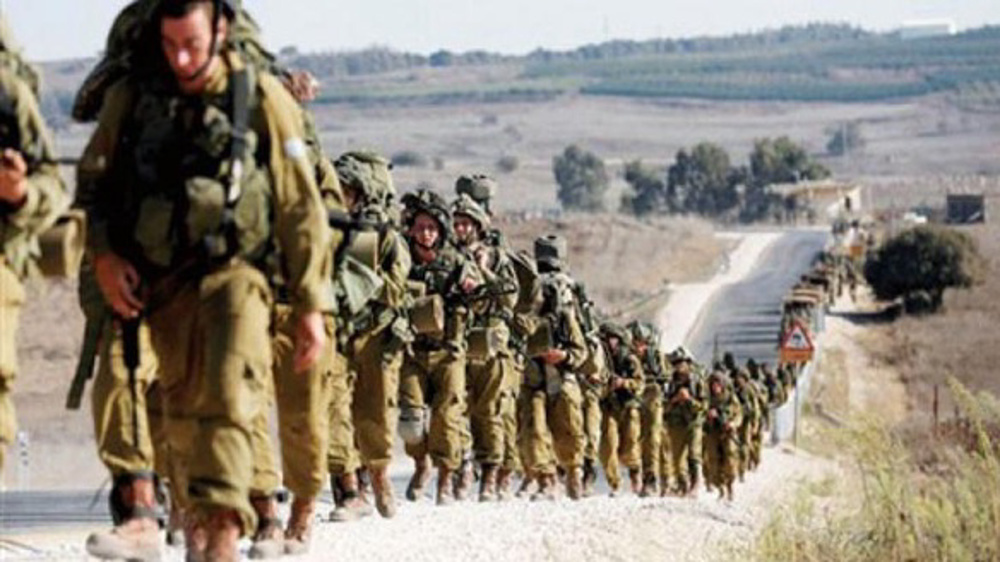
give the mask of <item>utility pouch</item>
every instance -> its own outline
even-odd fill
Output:
[[[536,325],[534,330],[527,339],[526,352],[527,357],[536,357],[550,350],[555,348],[554,339],[550,323],[546,320],[542,319]]]
[[[39,244],[41,251],[41,255],[38,261],[38,266],[43,275],[47,277],[66,278],[75,278],[78,274],[85,250],[86,228],[85,212],[78,210],[70,210],[59,218],[54,225],[39,236]]]
[[[410,321],[416,334],[427,336],[440,336],[444,333],[445,325],[444,299],[439,295],[435,294],[434,295],[424,296],[416,299],[410,311]]]

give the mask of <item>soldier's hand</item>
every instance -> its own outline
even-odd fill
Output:
[[[466,278],[461,281],[460,285],[463,291],[468,294],[475,290],[479,285],[479,284],[475,279],[471,278]]]
[[[300,315],[296,331],[296,343],[294,361],[294,368],[297,373],[302,373],[308,370],[315,364],[323,350],[324,346],[328,344],[323,316],[319,310]]]
[[[611,386],[613,390],[617,390],[623,388],[625,385],[625,380],[620,377],[614,377],[612,380]]]
[[[12,149],[4,149],[0,156],[0,200],[16,207],[23,205],[27,195],[27,164],[20,152]]]
[[[718,412],[718,411],[714,409],[710,409],[708,413],[708,418],[712,420],[713,420],[719,417]]]
[[[303,71],[297,71],[292,73],[284,79],[284,84],[288,90],[297,101],[301,103],[307,103],[315,100],[319,92],[320,84],[311,72]]]
[[[547,364],[555,366],[567,361],[568,355],[565,351],[557,349],[552,349],[541,355],[541,359]]]
[[[678,392],[676,399],[680,402],[687,402],[691,400],[690,391],[686,388],[681,388]]]
[[[98,284],[106,301],[119,316],[126,319],[138,318],[145,305],[138,295],[141,279],[136,269],[129,262],[113,253],[106,252],[96,256],[94,260],[94,268]]]

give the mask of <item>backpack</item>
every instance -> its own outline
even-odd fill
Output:
[[[514,308],[516,313],[525,314],[533,311],[541,295],[541,287],[540,276],[535,261],[528,252],[524,251],[507,252],[516,275],[519,287],[518,298]]]

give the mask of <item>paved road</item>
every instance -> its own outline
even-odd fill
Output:
[[[711,362],[715,342],[717,337],[720,353],[730,350],[741,364],[749,358],[775,365],[777,357],[777,337],[781,316],[780,306],[783,298],[802,274],[808,270],[817,253],[821,251],[828,239],[828,233],[817,231],[793,231],[783,235],[763,254],[751,273],[743,280],[721,289],[712,298],[698,323],[688,335],[687,346],[701,362]]]

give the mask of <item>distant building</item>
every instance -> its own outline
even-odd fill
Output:
[[[948,194],[946,199],[947,217],[947,222],[951,224],[965,224],[982,223],[986,222],[987,217],[986,197],[982,194]]]
[[[858,184],[838,182],[831,180],[822,180],[770,185],[769,190],[784,197],[792,197],[829,219],[835,219],[844,215],[860,215],[862,211],[862,187]]]
[[[945,19],[939,19],[935,20],[916,20],[904,22],[899,30],[900,38],[905,40],[947,36],[954,35],[957,31],[957,26],[953,20]]]

